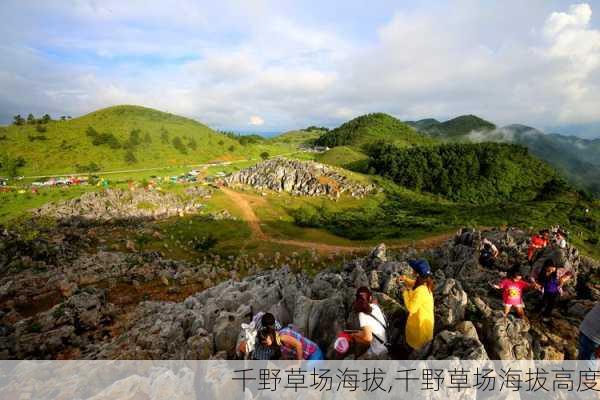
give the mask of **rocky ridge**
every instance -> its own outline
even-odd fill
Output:
[[[41,277],[40,282],[54,282],[64,299],[49,309],[28,317],[12,320],[16,311],[0,313],[0,353],[3,358],[52,358],[69,355],[69,349],[77,348],[73,356],[86,358],[117,359],[188,359],[231,358],[235,356],[235,347],[241,323],[249,320],[254,313],[262,310],[274,313],[283,324],[291,324],[315,341],[331,355],[333,339],[340,329],[356,327],[356,315],[350,310],[356,287],[370,286],[396,331],[402,336],[406,311],[401,301],[395,277],[411,271],[406,260],[415,255],[411,251],[395,255],[389,254],[383,244],[376,247],[371,254],[322,271],[313,277],[286,267],[259,272],[242,279],[232,272],[214,270],[207,264],[170,262],[148,255],[97,254],[78,264],[80,271],[57,270]],[[550,251],[542,257],[561,257],[576,276],[575,282],[567,288],[550,323],[501,317],[501,295],[489,286],[489,282],[500,279],[509,260],[523,256],[528,234],[515,230],[486,232],[462,231],[453,240],[422,255],[430,260],[435,276],[436,327],[434,340],[418,353],[409,356],[424,359],[556,359],[576,357],[576,328],[585,314],[600,297],[598,282],[600,263],[579,255],[574,247]],[[198,291],[179,302],[143,301],[129,313],[122,329],[115,333],[112,328],[117,309],[103,288],[89,286],[81,281],[84,276],[97,281],[101,277],[118,282],[129,281],[138,283],[157,278],[166,285],[176,286],[198,280],[202,287],[210,286],[224,276],[230,278],[205,290]],[[483,236],[492,240],[500,249],[499,269],[485,270],[477,262],[479,242]],[[27,291],[27,283],[35,287],[36,277],[32,272],[28,279],[19,281],[18,274],[2,281],[4,299]],[[539,294],[531,293],[526,296],[529,316],[539,300]],[[81,260],[82,255],[75,255],[75,260]],[[42,287],[39,283],[32,294]]]
[[[247,185],[259,189],[266,189],[281,192],[286,192],[300,196],[326,196],[332,198],[337,198],[343,193],[347,193],[356,198],[362,198],[376,189],[374,185],[364,185],[353,181],[332,168],[319,163],[279,158],[274,158],[230,175],[224,179],[225,183],[230,186],[241,185]]]
[[[203,206],[199,201],[200,196],[209,195],[208,191],[201,191],[202,195],[196,190],[183,195],[155,190],[137,188],[132,190],[109,189],[97,192],[88,192],[77,198],[57,203],[49,203],[32,212],[34,217],[49,217],[64,221],[74,220],[82,222],[93,221],[97,223],[102,223],[114,221],[130,221],[142,219],[158,219],[197,213]]]

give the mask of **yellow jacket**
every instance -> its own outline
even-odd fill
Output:
[[[432,293],[426,285],[421,285],[415,289],[409,289],[402,292],[405,306],[408,310],[409,314],[405,330],[406,340],[409,346],[417,350],[427,343],[432,340],[434,328],[434,301]],[[414,281],[407,280],[406,282],[409,287],[414,286]]]

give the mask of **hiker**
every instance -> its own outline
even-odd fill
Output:
[[[562,287],[569,278],[571,276],[563,274],[563,275],[559,277],[558,270],[552,259],[547,259],[537,278],[537,287],[542,293],[542,297],[541,302],[536,311],[541,312],[544,321],[548,320],[562,292]]]
[[[257,337],[260,346],[270,350],[275,354],[280,353],[281,359],[290,360],[306,360],[310,361],[317,360],[323,360],[324,356],[318,345],[298,332],[289,327],[284,328],[277,332],[273,327],[264,327],[258,332]]]
[[[520,264],[516,263],[509,272],[507,278],[502,279],[499,284],[490,284],[493,288],[502,290],[504,310],[503,311],[505,319],[509,314],[511,309],[514,307],[518,317],[521,318],[525,318],[524,308],[525,306],[522,297],[523,291],[531,285],[531,284],[523,279],[523,275]]]
[[[548,245],[549,241],[549,231],[546,229],[539,231],[539,234],[532,236],[530,240],[530,244],[528,248],[527,257],[531,266],[537,258],[536,255],[538,255],[540,250],[544,248]]]
[[[357,289],[356,296],[353,306],[354,311],[358,314],[360,330],[351,334],[352,339],[359,345],[368,346],[367,355],[374,357],[379,357],[387,353],[387,339],[386,331],[388,325],[384,315],[380,307],[374,300],[371,291],[366,287],[361,287]]]
[[[425,259],[418,260],[409,260],[409,264],[417,275],[415,280],[403,275],[398,278],[406,285],[407,289],[402,292],[404,303],[409,313],[405,329],[406,342],[412,349],[417,350],[429,342],[433,339],[434,325],[434,306],[433,289],[434,285],[432,277],[430,265]]]
[[[580,326],[579,344],[578,355],[578,360],[594,360],[592,359],[600,360],[600,302],[597,302],[592,309],[586,315]]]
[[[480,250],[480,254],[479,261],[480,265],[486,268],[493,268],[495,265],[496,259],[499,253],[497,248],[491,241],[486,238],[484,238],[481,245]]]
[[[258,332],[265,327],[270,327],[277,331],[283,328],[281,324],[272,313],[259,312],[253,316],[252,321],[248,324],[242,324],[242,330],[238,339],[237,350],[240,355],[248,355],[248,353],[253,353],[258,342],[256,339]]]

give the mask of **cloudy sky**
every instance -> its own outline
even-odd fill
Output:
[[[202,1],[118,0],[1,0],[0,7],[3,23],[0,27],[0,121],[9,122],[12,115],[20,113],[81,115],[102,107],[118,104],[140,104],[195,118],[215,128],[245,131],[273,132],[312,125],[335,126],[348,119],[367,112],[384,111],[403,119],[444,118],[473,113],[502,125],[518,122],[549,130],[600,138],[600,0],[583,3],[547,0],[486,2],[482,1],[352,1],[339,2],[275,0]]]

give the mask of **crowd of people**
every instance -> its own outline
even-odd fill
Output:
[[[414,276],[401,275],[396,281],[401,288],[401,297],[408,314],[404,327],[404,335],[393,337],[387,317],[369,288],[361,287],[357,289],[352,308],[358,319],[358,329],[340,331],[332,345],[332,358],[342,359],[351,355],[367,359],[380,359],[399,354],[412,358],[433,339],[435,322],[434,283],[431,268],[426,259],[408,261]],[[491,283],[492,287],[502,291],[503,314],[506,319],[513,308],[518,318],[525,318],[524,290],[532,289],[540,292],[539,304],[535,309],[535,315],[545,321],[550,318],[565,285],[573,276],[571,271],[552,257],[545,259],[540,267],[535,264],[545,249],[552,245],[564,249],[566,245],[566,233],[559,229],[541,231],[531,238],[527,254],[528,265],[523,266],[516,261],[503,279],[496,283]],[[238,345],[238,354],[257,360],[290,359],[314,361],[325,359],[325,354],[318,344],[306,337],[292,325],[284,327],[272,313],[258,312],[249,324],[243,324],[244,330]],[[600,359],[600,303],[597,303],[586,316],[580,327],[579,348],[579,360]],[[489,239],[482,239],[479,261],[483,268],[494,268],[500,251]]]

